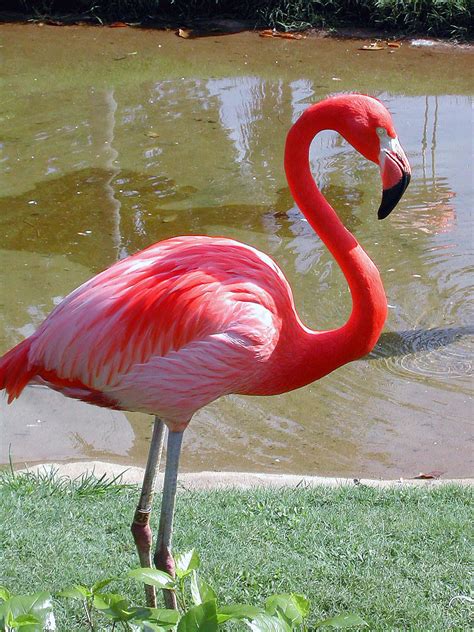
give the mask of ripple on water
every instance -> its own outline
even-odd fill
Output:
[[[464,385],[469,388],[473,371],[474,343],[474,325],[468,324],[473,322],[467,313],[469,306],[474,304],[470,295],[472,290],[468,287],[458,287],[454,281],[446,290],[446,299],[438,303],[435,310],[431,306],[419,314],[418,320],[413,329],[396,332],[388,332],[383,334],[374,350],[369,357],[375,360],[382,368],[399,375],[431,382],[435,385],[449,389],[464,390]],[[456,280],[465,279],[465,270],[460,270]],[[443,322],[442,326],[426,326],[426,324]],[[454,384],[454,378],[459,378]],[[453,282],[454,275],[450,275]]]
[[[447,328],[416,329],[411,331],[393,332],[388,333],[376,347],[369,357],[379,361],[381,366],[398,375],[423,379],[428,378],[435,380],[447,380],[472,376],[472,360],[474,348],[474,327],[460,327],[452,326]]]

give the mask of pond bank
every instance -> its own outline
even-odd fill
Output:
[[[0,11],[0,25],[20,26],[85,28],[90,27],[148,32],[157,31],[188,40],[195,40],[242,34],[249,34],[263,39],[284,40],[327,40],[365,42],[365,49],[371,51],[388,49],[392,52],[403,44],[422,49],[454,49],[462,51],[471,51],[474,46],[474,32],[462,31],[439,33],[434,30],[423,28],[417,29],[387,28],[380,25],[360,24],[356,21],[352,24],[313,26],[303,26],[299,29],[285,30],[284,26],[259,25],[250,21],[225,18],[184,20],[139,19],[108,20],[87,14],[53,14],[37,12],[27,13]]]
[[[16,2],[7,2],[0,14],[0,21],[40,19],[59,24],[80,22],[107,24],[131,22],[139,26],[172,28],[187,27],[201,35],[257,29],[275,29],[283,32],[306,31],[310,29],[321,29],[343,35],[346,29],[374,28],[380,36],[395,33],[399,36],[416,34],[465,40],[473,37],[472,7],[469,0],[449,1],[440,3],[435,0],[424,0],[420,3],[392,0],[381,3],[376,0],[360,0],[356,3],[350,0],[330,0],[326,2],[301,2],[285,0],[263,0],[257,3],[234,3],[227,0],[209,0],[205,2],[178,0],[159,1],[107,0],[95,2],[88,0],[69,2],[62,0],[24,0],[20,11]]]
[[[391,480],[303,475],[259,473],[251,472],[227,472],[204,471],[198,472],[179,473],[178,485],[185,490],[245,489],[266,488],[274,489],[285,488],[309,488],[322,485],[330,487],[353,486],[361,485],[378,488],[399,488],[405,486],[426,486],[430,487],[446,484],[472,485],[474,480],[469,478],[457,479],[444,479],[436,478],[434,474],[423,474],[427,478],[397,479]],[[48,463],[37,465],[22,471],[26,471],[34,473],[44,473],[54,471],[57,476],[75,479],[85,476],[93,475],[98,478],[115,479],[121,483],[128,484],[141,484],[144,476],[144,468],[100,461],[89,461],[87,462],[61,463]],[[158,487],[162,486],[163,474],[159,474]]]

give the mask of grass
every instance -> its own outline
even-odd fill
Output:
[[[175,527],[175,550],[184,551],[194,547],[201,554],[201,576],[216,589],[220,602],[244,602],[260,605],[270,594],[290,591],[304,593],[310,600],[313,620],[351,610],[369,622],[370,630],[391,630],[436,631],[469,629],[469,565],[472,561],[472,488],[450,485],[433,488],[374,489],[362,485],[355,487],[244,491],[181,492],[178,497]],[[100,480],[96,485],[91,477],[72,483],[46,475],[41,478],[3,473],[0,477],[0,583],[21,594],[46,589],[56,591],[76,583],[90,584],[105,576],[122,576],[137,563],[129,526],[137,497],[137,488]],[[61,601],[56,607],[59,630],[71,631],[84,629],[82,611],[72,603]],[[139,587],[121,579],[114,588],[137,603],[144,602]]]
[[[190,25],[198,19],[228,18],[247,21],[250,27],[261,28],[276,28],[280,30],[294,30],[314,27],[337,28],[342,26],[361,27],[372,27],[383,30],[462,38],[472,37],[473,31],[473,0],[260,0],[236,2],[229,0],[23,0],[18,8],[18,0],[4,0],[4,10],[20,11],[39,16],[55,16],[67,14],[80,14],[100,22],[127,20],[159,23],[163,25],[179,26]]]

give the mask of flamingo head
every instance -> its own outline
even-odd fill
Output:
[[[380,167],[383,190],[382,200],[378,212],[378,219],[385,219],[395,207],[404,193],[410,181],[411,175],[411,169],[406,156],[398,140],[391,115],[381,101],[373,97],[360,94],[352,95],[344,95],[341,101],[345,101],[345,107],[350,110],[351,115],[345,118],[346,124],[342,134],[360,153]]]
[[[393,210],[400,200],[410,182],[411,174],[410,164],[399,142],[390,113],[382,102],[374,97],[359,94],[354,96],[352,107],[353,116],[349,118],[348,140],[361,154],[379,166],[383,189],[382,198],[378,212],[378,219],[385,219]]]
[[[378,212],[378,218],[382,219],[386,218],[398,203],[407,188],[411,178],[411,169],[405,154],[400,144],[396,135],[390,136],[386,128],[377,126],[376,131],[379,138],[379,143],[380,149],[378,163],[380,167],[383,187],[383,193],[381,203]]]

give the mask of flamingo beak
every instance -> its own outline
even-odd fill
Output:
[[[409,184],[411,176],[411,169],[405,154],[397,138],[392,138],[388,137],[385,139],[381,140],[381,148],[379,159],[383,188],[383,193],[381,203],[378,212],[378,218],[382,219],[386,218],[399,202]]]

